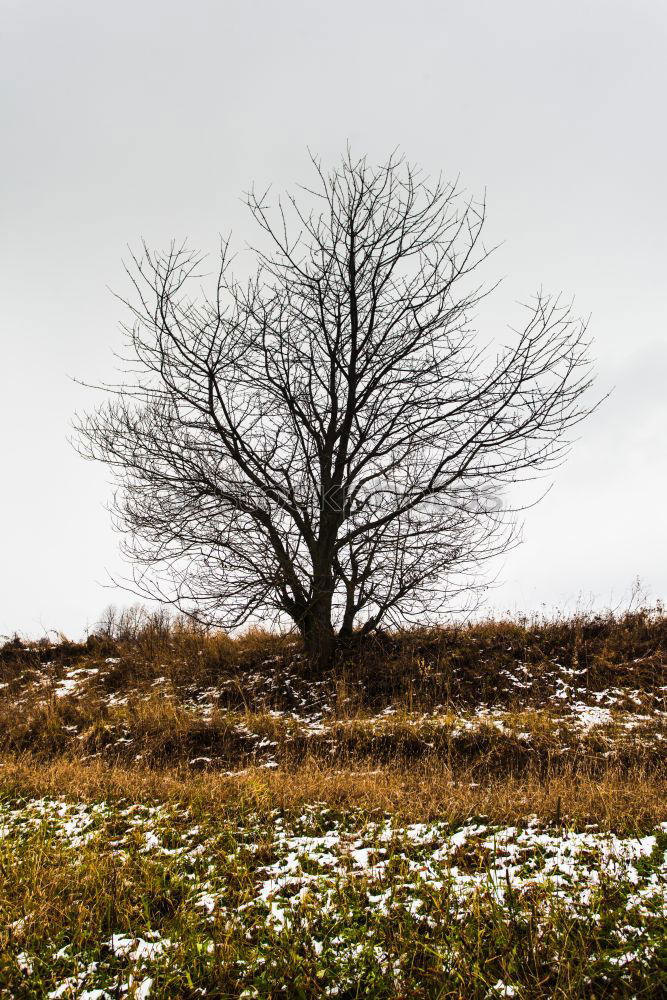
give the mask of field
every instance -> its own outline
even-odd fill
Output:
[[[157,618],[111,615],[104,630],[83,644],[13,641],[0,648],[0,996],[20,998],[335,997],[665,997],[667,991],[667,620],[660,608],[621,615],[544,621],[504,621],[387,635],[349,645],[332,675],[312,677],[293,637],[251,632],[235,640]]]

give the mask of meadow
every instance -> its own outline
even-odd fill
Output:
[[[314,677],[295,638],[253,630],[236,639],[137,611],[111,614],[87,642],[9,640],[0,650],[0,996],[17,998],[388,997],[664,997],[667,991],[667,619],[661,606],[617,615],[579,615],[552,620],[499,621],[390,633],[346,645],[333,672]]]

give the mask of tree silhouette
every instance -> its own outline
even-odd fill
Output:
[[[475,275],[488,255],[481,242],[485,205],[463,200],[453,184],[422,180],[420,173],[395,156],[377,169],[348,155],[330,174],[313,159],[317,185],[269,209],[268,198],[251,193],[246,200],[267,247],[254,251],[257,271],[244,283],[233,277],[226,243],[211,293],[199,290],[201,258],[181,246],[131,257],[133,323],[127,326],[131,380],[114,388],[108,402],[78,421],[82,453],[110,464],[117,477],[114,508],[140,591],[170,602],[207,622],[234,628],[259,614],[292,619],[315,666],[331,665],[337,635],[373,631],[382,622],[423,620],[440,612],[452,595],[475,585],[479,564],[516,541],[515,512],[501,502],[508,485],[557,466],[569,447],[568,433],[590,410],[582,399],[592,381],[585,327],[558,300],[539,294],[526,309],[523,327],[494,357],[479,347],[468,317],[486,293]]]

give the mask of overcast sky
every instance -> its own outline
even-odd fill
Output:
[[[2,146],[0,308],[0,633],[41,634],[50,627],[78,637],[109,602],[131,603],[123,592],[104,590],[107,573],[123,572],[108,513],[109,477],[103,468],[82,461],[67,442],[73,411],[94,405],[97,396],[70,381],[111,379],[122,311],[108,287],[123,291],[121,260],[141,237],[159,248],[175,237],[212,252],[222,231],[240,247],[255,234],[240,197],[252,182],[284,189],[310,179],[306,146],[332,166],[347,145],[380,161],[396,146],[431,175],[458,176],[470,194],[488,193],[488,242],[506,241],[487,265],[486,279],[505,279],[481,318],[486,340],[521,318],[516,303],[542,288],[567,295],[591,321],[601,393],[615,386],[612,396],[581,429],[581,439],[543,504],[526,514],[523,546],[499,565],[499,585],[489,598],[492,609],[518,611],[624,602],[637,575],[651,597],[667,596],[665,432],[667,428],[666,153],[664,102],[667,89],[667,4],[662,0],[503,0],[410,0],[339,0],[335,3],[257,0],[188,1],[1,0]]]

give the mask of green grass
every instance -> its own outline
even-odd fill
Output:
[[[198,811],[173,803],[140,804],[12,798],[0,806],[0,995],[18,998],[132,996],[171,997],[543,997],[664,996],[667,989],[667,823],[643,838],[621,837],[592,830],[578,833],[533,822],[518,828],[498,828],[479,816],[458,827],[439,821],[411,825],[388,815],[336,811],[315,803],[300,812],[242,810]]]

